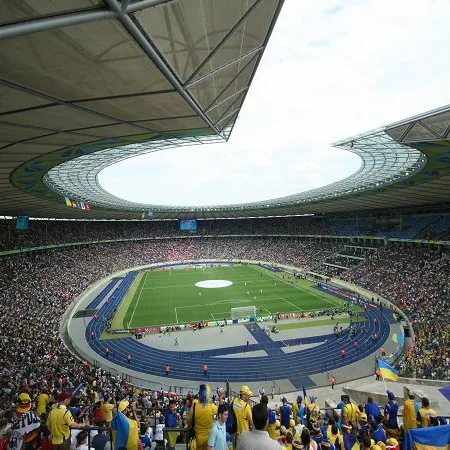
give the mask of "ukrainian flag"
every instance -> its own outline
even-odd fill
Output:
[[[414,450],[412,449],[421,450],[429,449],[438,450],[446,450],[450,448],[450,425],[443,425],[441,426],[416,429],[410,430],[406,436],[404,446],[404,450]]]
[[[397,381],[399,372],[384,361],[380,359],[378,361],[379,368],[383,378],[388,380]]]

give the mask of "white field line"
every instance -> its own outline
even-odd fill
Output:
[[[214,317],[218,315],[223,318],[226,315],[230,313],[230,311],[225,311],[227,312],[213,312],[211,313],[213,316]]]
[[[207,304],[185,305],[177,306],[178,309],[183,308],[201,307],[208,306],[212,306],[220,304],[228,304],[236,302],[243,303],[252,303],[256,300],[250,299],[233,299],[229,300],[224,300],[211,303]],[[268,299],[264,298],[264,301],[277,300],[281,299],[287,301],[283,298],[279,297],[275,298],[270,298]]]
[[[288,299],[283,298],[284,301],[292,306],[298,310],[303,311],[300,307],[299,309],[299,306],[294,304],[287,300]]]
[[[142,293],[143,287],[145,284],[145,283],[147,276],[148,272],[145,272],[144,279],[142,283],[141,287],[136,304],[135,305],[132,315],[129,321],[129,326],[131,322],[132,323],[133,318],[138,304]]]
[[[144,290],[148,290],[163,289],[169,289],[181,287],[198,287],[192,284],[184,285],[179,284],[181,285],[169,285],[159,286],[155,286],[144,288]]]
[[[315,293],[310,292],[303,288],[297,285],[292,284],[286,280],[284,280],[269,273],[265,274],[279,281],[292,287],[305,293],[307,293],[326,302],[335,306],[338,306],[333,302]]]
[[[179,322],[178,322],[177,307],[175,307],[174,309],[175,311],[176,321],[177,325]]]

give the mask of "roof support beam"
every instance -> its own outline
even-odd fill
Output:
[[[25,21],[20,23],[16,23],[0,26],[0,40],[29,34],[44,31],[85,23],[102,20],[108,20],[113,19],[117,16],[113,11],[102,9],[97,9],[95,10],[90,10],[36,19]]]
[[[105,0],[109,7],[118,15],[118,19],[124,27],[141,47],[167,79],[201,119],[219,135],[220,133],[216,126],[212,122],[204,113],[199,106],[190,95],[190,94],[186,92],[180,82],[156,50],[152,46],[147,38],[129,16],[123,13],[117,0]]]
[[[248,18],[262,2],[262,0],[256,0],[252,5],[236,23],[209,54],[190,76],[186,81],[185,84],[188,85],[193,81],[198,74],[205,66],[219,51],[226,42],[230,37]]]
[[[234,114],[239,112],[239,108],[237,108],[220,118],[219,119],[216,123],[216,125],[220,123]]]
[[[209,105],[207,106],[206,111],[209,111],[215,103],[222,95],[238,78],[243,72],[256,58],[252,57],[239,71],[229,82],[221,91]],[[249,85],[247,85],[247,90],[249,87]]]
[[[118,13],[110,9],[100,8],[96,8],[83,11],[78,11],[41,18],[33,19],[0,26],[0,40],[34,33],[44,31],[101,20],[110,20],[118,17]],[[136,12],[148,8],[170,3],[175,0],[141,0],[137,2],[130,3],[131,0],[122,0],[121,11],[125,14]]]
[[[125,8],[123,8],[123,13],[131,13],[148,8],[158,6],[160,5],[173,3],[176,0],[144,0],[134,1],[130,4],[130,0],[122,0],[122,8],[125,2]]]
[[[214,106],[208,108],[205,112],[208,113],[224,103],[236,96],[246,91],[249,87],[247,86],[237,91],[220,102],[215,104]]]
[[[201,82],[208,79],[218,73],[238,63],[248,57],[260,53],[265,47],[259,47],[229,62],[222,66],[195,80],[188,84],[184,84],[185,88],[188,89]]]

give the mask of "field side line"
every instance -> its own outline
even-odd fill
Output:
[[[140,299],[140,297],[142,293],[143,287],[145,284],[146,279],[147,277],[147,273],[149,272],[145,272],[144,279],[142,283],[141,289],[139,293],[138,298],[135,305],[132,315],[129,321],[129,325],[131,324],[136,310],[138,304]]]
[[[223,304],[237,302],[242,302],[247,303],[255,301],[252,299],[247,300],[245,299],[230,299],[228,300],[221,300],[213,303],[213,305],[216,304]],[[273,298],[264,298],[264,301],[269,301],[273,300],[284,299],[280,297],[275,297]]]
[[[299,308],[299,306],[292,303],[286,299],[284,298],[282,298],[283,300],[294,307],[298,310],[303,311],[303,309]]]
[[[214,306],[220,304],[231,304],[235,302],[246,303],[251,303],[255,301],[254,299],[249,299],[244,298],[240,299],[235,299],[219,301],[212,303],[207,304],[185,305],[177,306],[178,309],[183,308],[201,307],[204,306]],[[264,301],[275,300],[280,299],[285,300],[285,299],[281,297],[278,297],[274,298],[267,298],[269,299],[264,298]]]
[[[269,273],[267,273],[267,275],[287,285],[294,287],[294,288],[303,292],[309,294],[326,302],[333,305],[333,306],[337,307],[336,303],[334,303],[321,296],[297,285],[288,281],[278,277]]]
[[[196,284],[191,284],[187,285],[168,285],[160,286],[145,288],[144,290],[162,289],[174,288],[181,287],[198,287],[194,285]]]
[[[177,307],[173,308],[175,309],[176,323],[178,324],[179,323],[178,318],[177,311]]]

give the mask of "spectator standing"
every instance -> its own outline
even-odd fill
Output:
[[[44,413],[45,415],[50,399],[50,398],[48,394],[48,389],[46,386],[39,394],[37,404],[37,414],[40,418]]]
[[[116,414],[111,422],[112,434],[114,445],[114,450],[118,450],[125,447],[128,450],[137,450],[139,438],[139,430],[138,425],[139,421],[137,417],[134,402],[130,404],[127,400],[122,400],[119,404]],[[128,418],[127,415],[131,409],[132,419]]]
[[[175,412],[176,406],[176,400],[171,399],[167,408],[165,412],[165,427],[170,428],[177,428],[179,420],[179,415]],[[174,450],[179,433],[177,432],[168,432],[167,434],[168,446],[169,450]]]
[[[280,421],[282,426],[286,427],[287,430],[289,427],[290,421],[292,414],[292,409],[287,400],[284,396],[282,399],[282,406],[280,406],[277,410],[277,412],[280,416]]]
[[[373,420],[381,414],[381,412],[378,406],[374,402],[372,397],[368,397],[367,402],[365,405],[365,411],[367,415],[368,419],[369,422]]]
[[[330,380],[331,388],[334,389],[334,387],[336,384],[336,379],[334,375],[331,375]]]
[[[415,404],[415,394],[411,389],[408,393],[408,399],[404,401],[403,414],[403,427],[406,435],[409,430],[417,428],[417,414]]]
[[[264,404],[260,403],[254,406],[250,413],[253,420],[254,429],[250,431],[244,431],[237,439],[236,450],[280,450],[280,446],[278,442],[270,438],[270,437],[267,431],[268,421],[268,412],[267,408]]]
[[[112,402],[112,398],[110,397],[105,401],[101,400],[101,410],[103,414],[103,419],[106,423],[106,426],[109,427],[111,423],[113,416],[112,411],[113,413],[114,405]]]
[[[69,450],[71,445],[70,432],[71,428],[75,428],[82,429],[85,425],[85,423],[77,424],[74,420],[71,412],[67,408],[70,403],[71,395],[67,393],[61,393],[58,397],[58,406],[52,409],[47,419],[47,426],[52,435],[52,443],[55,450],[61,449],[62,450]]]
[[[350,399],[348,395],[345,395],[343,398],[344,405],[343,410],[343,420],[348,423],[355,429],[357,428],[357,417],[358,409],[356,405],[352,403],[351,403]]]
[[[208,444],[209,433],[213,424],[214,417],[218,412],[218,406],[211,402],[211,394],[209,386],[201,383],[198,395],[198,399],[194,400],[189,411],[188,420],[188,426],[190,427],[194,420],[195,426],[195,431],[197,450],[207,450]],[[219,392],[219,405],[223,403],[224,392]]]
[[[392,391],[387,391],[388,399],[388,403],[386,404],[384,413],[386,422],[386,430],[387,438],[391,437],[397,439],[399,438],[400,432],[398,422],[398,404],[395,400],[395,396]]]
[[[430,407],[428,398],[424,397],[422,399],[422,406],[419,410],[417,414],[417,421],[420,428],[429,427],[430,425],[430,418],[433,417],[437,417],[437,415],[435,411],[431,408]]]
[[[31,399],[28,393],[21,393],[18,397],[16,413],[12,420],[11,427],[11,433],[9,445],[9,450],[16,450],[32,448],[36,448],[37,442],[39,435],[39,430],[41,423],[40,419],[31,410],[32,402],[31,404]]]
[[[226,429],[226,423],[228,416],[228,409],[226,405],[222,404],[218,406],[217,419],[218,420],[214,421],[209,435],[208,442],[208,450],[227,450]]]
[[[268,411],[268,415],[269,419],[267,429],[269,435],[272,439],[276,439],[276,416],[275,411],[268,407],[268,398],[266,395],[262,395],[261,398],[260,403],[264,404],[267,407]]]
[[[237,425],[237,436],[246,431],[249,431],[252,426],[252,410],[248,402],[250,398],[253,394],[249,387],[244,385],[240,389],[240,396],[238,399],[234,399],[232,406],[236,417]]]

